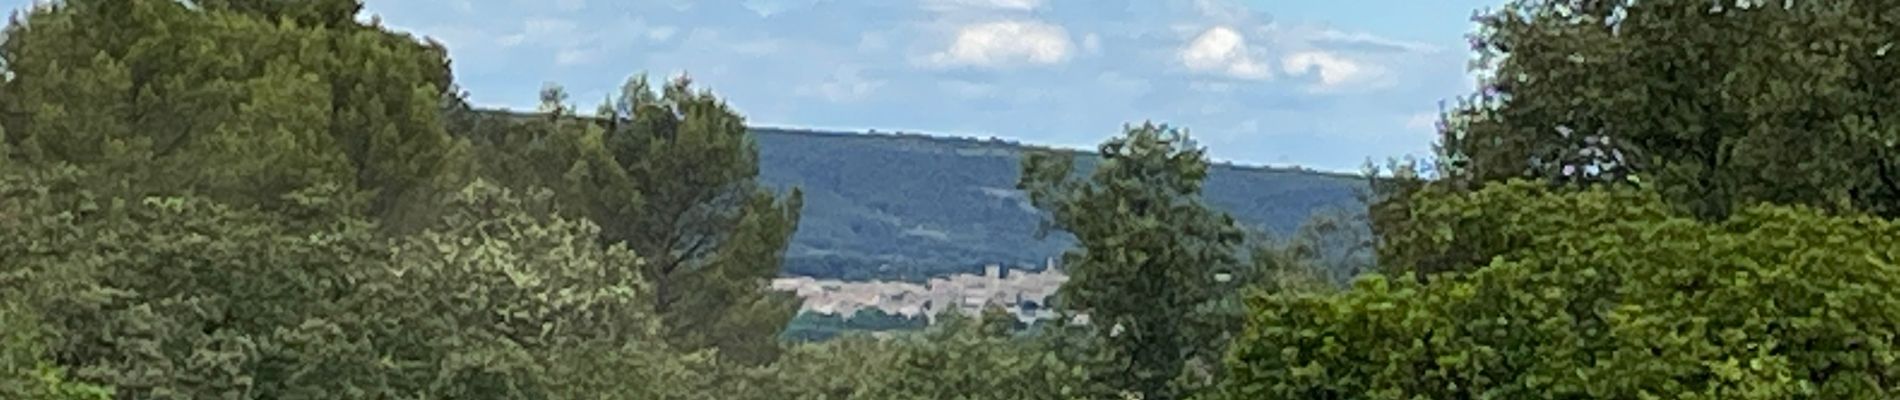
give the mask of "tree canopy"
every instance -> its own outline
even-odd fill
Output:
[[[1491,182],[1526,177],[1581,183],[1638,181],[1659,188],[1672,205],[1701,218],[1716,218],[1758,202],[1809,206],[1836,212],[1863,212],[1890,218],[1900,216],[1900,132],[1894,120],[1900,70],[1892,60],[1900,16],[1888,1],[1768,2],[1519,0],[1479,17],[1473,44],[1483,78],[1482,89],[1449,114],[1442,138],[1441,172],[1456,181]]]
[[[759,153],[741,112],[682,74],[655,88],[638,74],[589,116],[577,113],[560,86],[548,84],[541,113],[525,117],[478,112],[455,87],[444,47],[359,20],[357,0],[70,0],[35,7],[8,24],[0,49],[0,397],[40,400],[218,398],[562,399],[1647,398],[1898,398],[1900,391],[1900,169],[1893,125],[1895,6],[1876,0],[1733,5],[1681,0],[1517,1],[1481,17],[1474,43],[1486,87],[1445,115],[1437,160],[1373,175],[1369,208],[1321,214],[1289,237],[1251,240],[1232,218],[1204,204],[1208,156],[1182,129],[1154,123],[1127,126],[1091,154],[1037,153],[1024,157],[1018,185],[1049,228],[1077,238],[1061,263],[1070,278],[1050,305],[1057,318],[1030,321],[995,307],[965,316],[964,299],[921,329],[846,333],[818,342],[780,341],[798,306],[790,294],[769,290],[805,206],[800,190],[778,193],[759,184]],[[862,326],[909,326],[919,321],[885,315]]]
[[[33,163],[70,163],[102,171],[127,193],[196,193],[241,206],[281,207],[279,194],[323,184],[334,184],[365,195],[362,207],[381,218],[421,224],[431,192],[445,188],[461,151],[438,120],[439,105],[452,86],[444,47],[355,22],[355,1],[213,1],[194,6],[172,0],[72,0],[36,7],[9,26],[0,61],[7,71],[0,115],[20,158]]]
[[[1253,313],[1229,360],[1232,378],[1223,388],[1230,398],[1460,398],[1519,397],[1586,398],[1888,398],[1900,393],[1900,367],[1893,354],[1900,307],[1900,226],[1871,217],[1833,217],[1805,207],[1760,206],[1744,209],[1720,224],[1666,215],[1663,196],[1620,193],[1628,189],[1600,189],[1579,193],[1549,193],[1534,183],[1521,181],[1484,188],[1471,196],[1491,198],[1499,217],[1515,220],[1515,243],[1469,273],[1447,274],[1429,284],[1375,276],[1358,280],[1352,290],[1333,295],[1285,295],[1250,299]]]
[[[1122,387],[1155,398],[1178,398],[1180,391],[1173,383],[1190,357],[1212,358],[1219,354],[1218,342],[1204,326],[1213,322],[1195,310],[1220,298],[1217,273],[1233,273],[1242,232],[1229,216],[1208,209],[1198,198],[1208,167],[1204,154],[1182,131],[1146,122],[1101,145],[1098,155],[1102,160],[1085,181],[1071,178],[1073,161],[1066,156],[1048,153],[1025,156],[1021,188],[1027,192],[1032,203],[1049,214],[1052,226],[1075,235],[1080,246],[1064,254],[1063,265],[1072,278],[1057,293],[1060,307],[1083,314],[1107,336],[1106,343],[1126,360],[1113,379]]]
[[[770,361],[776,352],[773,341],[792,317],[797,305],[788,294],[768,292],[767,280],[777,276],[782,257],[796,227],[802,200],[797,189],[778,196],[758,184],[757,150],[740,115],[708,91],[695,89],[684,75],[655,90],[642,75],[629,79],[616,100],[602,106],[598,115],[575,116],[562,88],[552,85],[542,92],[544,117],[525,121],[510,121],[464,113],[449,123],[468,127],[478,157],[488,161],[473,168],[510,186],[553,188],[556,213],[601,222],[600,243],[625,246],[643,255],[642,274],[654,283],[648,304],[662,317],[671,342],[689,349],[721,348],[723,356],[755,364]]]
[[[1690,1],[1524,1],[1478,16],[1480,30],[1472,36],[1483,87],[1445,115],[1437,158],[1428,165],[1400,165],[1375,179],[1376,198],[1369,211],[1377,238],[1379,271],[1336,293],[1286,293],[1253,297],[1244,335],[1234,345],[1221,395],[1233,398],[1889,398],[1896,394],[1892,361],[1896,248],[1892,180],[1894,131],[1886,121],[1891,25],[1898,20],[1889,4],[1875,1],[1710,4]]]

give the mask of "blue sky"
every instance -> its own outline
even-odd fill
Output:
[[[1123,124],[1151,120],[1185,127],[1217,159],[1250,164],[1294,164],[1329,170],[1355,170],[1365,159],[1427,153],[1433,137],[1431,123],[1441,103],[1470,91],[1465,40],[1473,10],[1500,4],[1497,0],[368,0],[367,10],[392,28],[436,38],[449,46],[460,83],[478,105],[532,110],[543,83],[561,83],[583,110],[590,110],[630,75],[644,71],[659,77],[684,72],[734,105],[755,125],[857,130],[906,131],[960,136],[997,137],[1054,146],[1089,147],[1119,132]],[[30,0],[0,0],[0,6],[19,8]]]

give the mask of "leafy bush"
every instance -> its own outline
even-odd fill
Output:
[[[939,317],[939,323],[926,330],[879,338],[858,334],[820,343],[796,345],[775,366],[779,383],[765,386],[783,390],[766,397],[727,397],[732,398],[839,399],[854,398],[906,400],[911,399],[1097,399],[1113,394],[1112,390],[1091,378],[1091,373],[1105,366],[1097,355],[1075,346],[1087,337],[1067,328],[1052,328],[1031,336],[1013,331],[1014,319],[995,309],[982,318],[972,318],[951,312]]]
[[[11,399],[30,400],[109,400],[114,392],[106,388],[70,381],[64,370],[45,358],[43,343],[45,332],[38,320],[11,303],[0,303],[0,327],[7,328],[0,331],[0,397]]]
[[[1250,299],[1253,315],[1227,361],[1233,378],[1222,389],[1233,398],[1891,398],[1900,395],[1900,257],[1900,225],[1867,217],[1829,217],[1811,209],[1762,206],[1740,212],[1727,222],[1713,223],[1647,213],[1662,208],[1660,199],[1606,192],[1546,193],[1521,183],[1483,189],[1466,200],[1491,202],[1500,213],[1520,243],[1474,271],[1439,275],[1431,285],[1374,275],[1357,281],[1353,289],[1339,294],[1286,294]],[[1649,200],[1620,203],[1600,201],[1613,198]]]

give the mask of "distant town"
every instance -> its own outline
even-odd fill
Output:
[[[1068,278],[1051,258],[1043,270],[1005,269],[998,265],[986,266],[983,275],[961,274],[929,279],[925,284],[885,281],[845,281],[804,277],[777,278],[772,281],[772,290],[794,292],[802,301],[801,311],[829,315],[851,316],[863,309],[875,309],[888,314],[909,317],[921,316],[932,320],[946,309],[954,309],[967,315],[975,315],[990,306],[1000,307],[1025,322],[1055,317],[1045,304]]]

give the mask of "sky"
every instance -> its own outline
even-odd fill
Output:
[[[591,110],[636,73],[660,80],[684,73],[728,102],[753,125],[859,131],[870,129],[1011,140],[1040,145],[1089,148],[1121,132],[1124,125],[1151,121],[1183,128],[1217,160],[1246,164],[1298,165],[1321,170],[1354,171],[1365,161],[1429,153],[1437,111],[1472,90],[1465,39],[1473,11],[1502,4],[1498,0],[369,0],[363,17],[377,16],[385,27],[437,39],[449,47],[458,83],[478,106],[533,110],[543,84],[561,84],[581,111]],[[0,6],[15,10],[34,0],[0,0]]]

